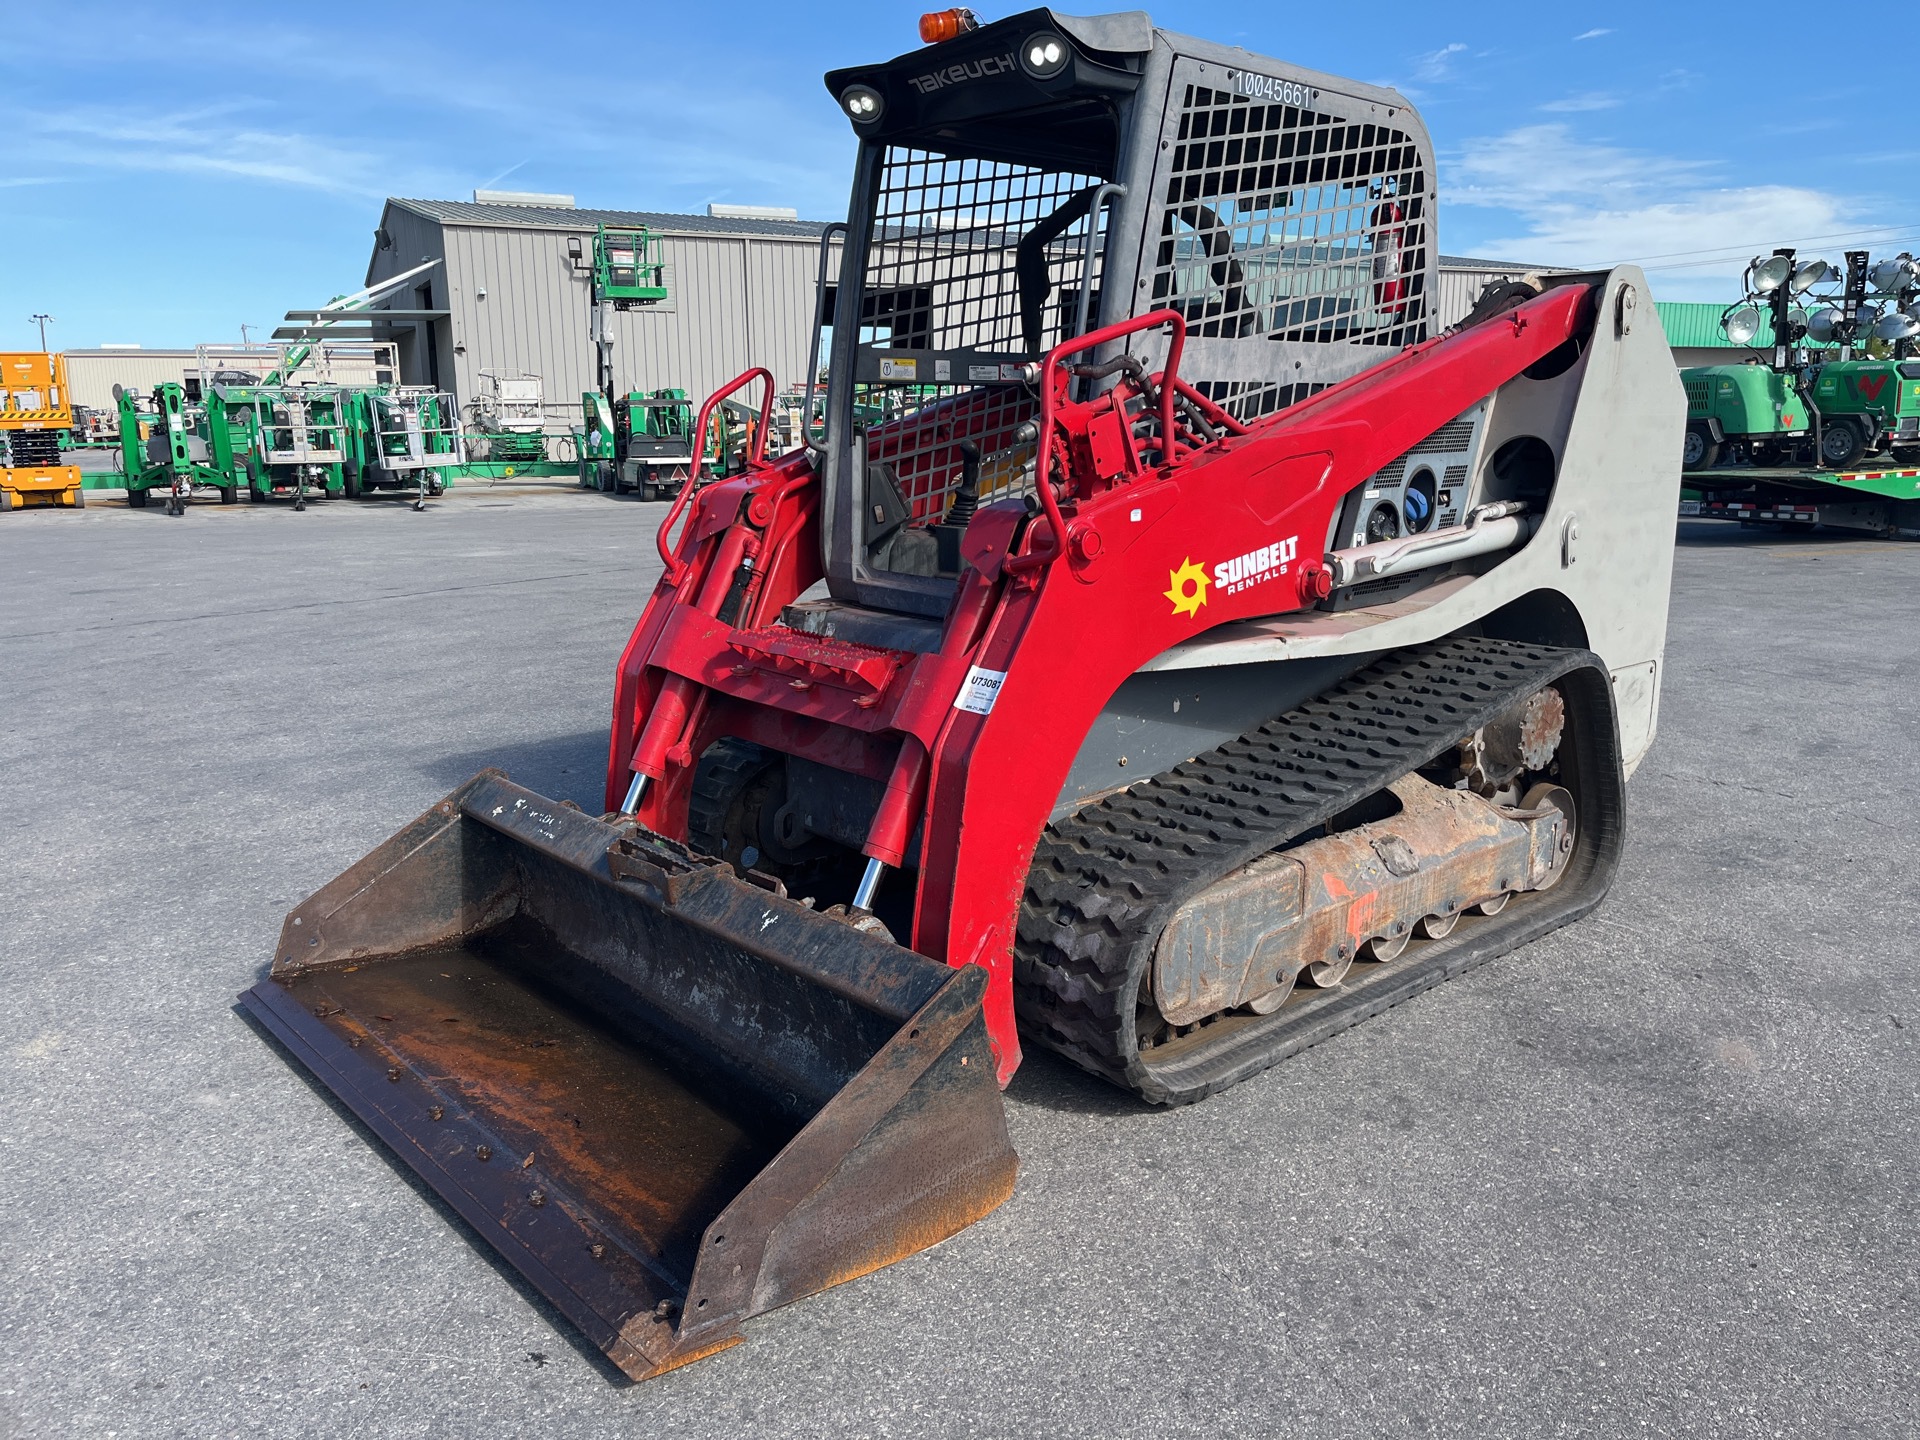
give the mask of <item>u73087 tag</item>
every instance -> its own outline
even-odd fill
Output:
[[[982,715],[990,715],[1007,672],[987,669],[976,665],[970,668],[955,699],[955,708]]]

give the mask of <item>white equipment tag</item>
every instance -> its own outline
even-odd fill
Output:
[[[974,666],[969,669],[954,703],[956,708],[982,715],[990,715],[1007,672]]]

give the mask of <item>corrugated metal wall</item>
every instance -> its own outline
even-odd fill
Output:
[[[117,384],[141,394],[149,393],[155,385],[168,381],[180,383],[198,372],[195,350],[79,350],[66,352],[69,385],[75,402],[102,411],[114,411],[113,385]],[[371,383],[373,372],[371,363],[359,364],[349,360],[334,364],[331,378],[342,383]]]
[[[74,402],[102,411],[114,411],[113,385],[117,384],[143,394],[162,382],[181,383],[196,364],[194,351],[188,350],[66,351],[68,382]]]
[[[390,204],[383,214],[381,227],[386,233],[386,247],[376,249],[368,268],[368,285],[415,267],[428,259],[444,258],[441,228],[437,223]],[[445,321],[433,326],[422,323],[394,325],[403,379],[410,384],[434,383],[436,361],[440,374],[437,381],[444,386],[452,373],[449,359],[451,352]],[[447,286],[444,268],[420,276],[405,292],[388,298],[382,306],[400,309],[446,307]],[[431,298],[432,305],[421,305],[423,298]]]
[[[393,208],[386,223],[394,245],[377,256],[370,278],[396,273],[426,256],[445,255],[444,270],[433,272],[433,302],[452,314],[435,325],[440,377],[463,405],[483,389],[481,371],[537,375],[543,380],[552,431],[562,431],[578,410],[580,394],[595,384],[588,271],[574,268],[567,249],[570,236],[590,253],[593,231],[441,225]],[[697,400],[752,365],[767,365],[782,389],[803,383],[819,254],[816,240],[667,232],[662,240],[671,297],[666,304],[613,313],[615,383],[623,390],[684,389]],[[390,303],[399,309],[414,306],[418,297],[398,295]]]
[[[464,405],[480,391],[482,371],[538,375],[544,383],[552,431],[564,431],[578,410],[580,394],[594,383],[588,272],[570,263],[569,238],[590,254],[593,228],[511,227],[439,222],[390,204],[383,222],[392,243],[369,267],[369,283],[442,254],[446,266],[430,275],[432,307],[450,309],[450,317],[433,325],[440,380]],[[661,231],[671,293],[669,303],[613,313],[615,382],[623,390],[683,389],[697,400],[752,365],[768,365],[782,388],[801,385],[810,340],[819,246],[812,238]],[[1466,315],[1488,282],[1521,274],[1522,267],[1442,264],[1437,279],[1436,327],[1449,327]],[[425,346],[403,343],[403,371],[412,382],[427,380]],[[418,306],[421,296],[407,293],[388,302],[398,308]],[[830,273],[838,274],[837,246]]]
[[[1438,295],[1434,313],[1436,333],[1457,323],[1469,313],[1486,285],[1496,280],[1517,278],[1526,272],[1518,267],[1510,269],[1450,268],[1443,265],[1437,276]]]

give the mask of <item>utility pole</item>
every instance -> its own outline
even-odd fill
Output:
[[[47,314],[37,313],[29,317],[31,323],[37,323],[39,327],[40,341],[42,352],[46,350],[45,325],[57,318]]]
[[[239,327],[242,333],[242,346],[244,350],[249,344],[248,332],[251,327],[247,324],[243,323]]]

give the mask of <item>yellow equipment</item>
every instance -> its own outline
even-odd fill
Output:
[[[81,470],[62,461],[61,434],[73,429],[74,419],[63,356],[41,352],[0,352],[0,511],[26,505],[84,507]]]

